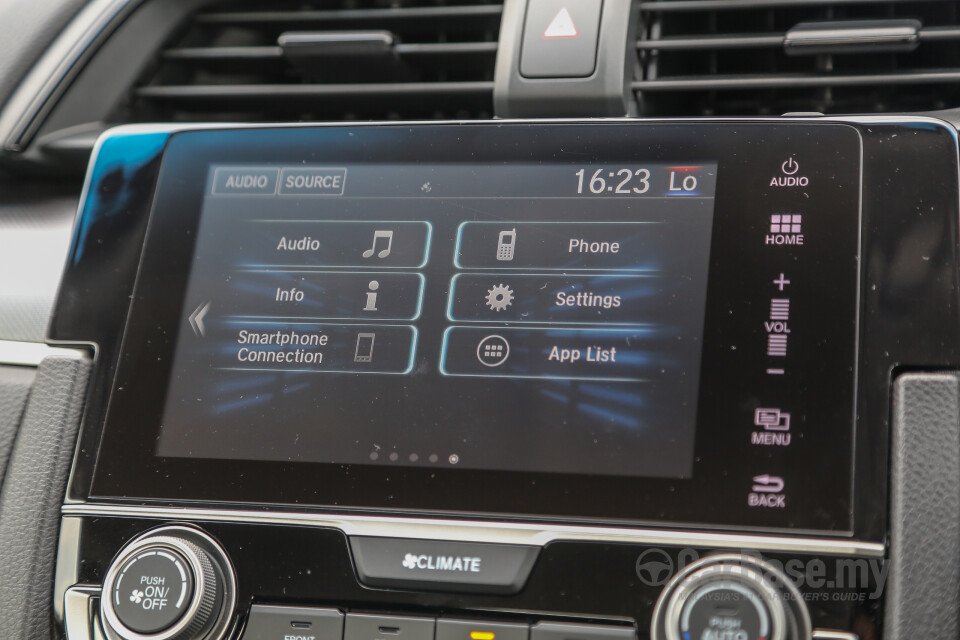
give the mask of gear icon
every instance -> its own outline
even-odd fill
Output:
[[[513,290],[502,283],[489,289],[486,298],[486,303],[489,308],[497,312],[503,311],[513,304],[514,294]]]

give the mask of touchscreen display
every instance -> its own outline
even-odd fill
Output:
[[[150,170],[156,172],[143,248],[91,484],[94,496],[426,513],[491,514],[613,522],[703,523],[842,532],[850,530],[859,301],[861,144],[857,130],[838,124],[608,123],[537,123],[413,124],[190,131],[173,135]]]
[[[675,478],[689,477],[692,472],[717,164],[693,159],[680,163],[387,165],[216,165],[210,166],[156,453],[160,456],[455,468]]]

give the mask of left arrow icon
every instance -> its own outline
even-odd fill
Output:
[[[212,301],[208,301],[197,307],[197,308],[188,318],[189,322],[195,333],[199,337],[204,337],[205,335],[204,319],[208,312]]]

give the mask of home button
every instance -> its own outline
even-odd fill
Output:
[[[379,537],[351,537],[350,542],[359,580],[368,586],[428,591],[433,590],[473,593],[499,593],[506,594],[519,592],[524,586],[539,552],[539,547],[530,546]]]

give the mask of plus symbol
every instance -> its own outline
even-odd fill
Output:
[[[786,278],[784,273],[780,273],[779,278],[772,282],[779,287],[779,291],[783,292],[786,286],[790,284],[791,281]]]

